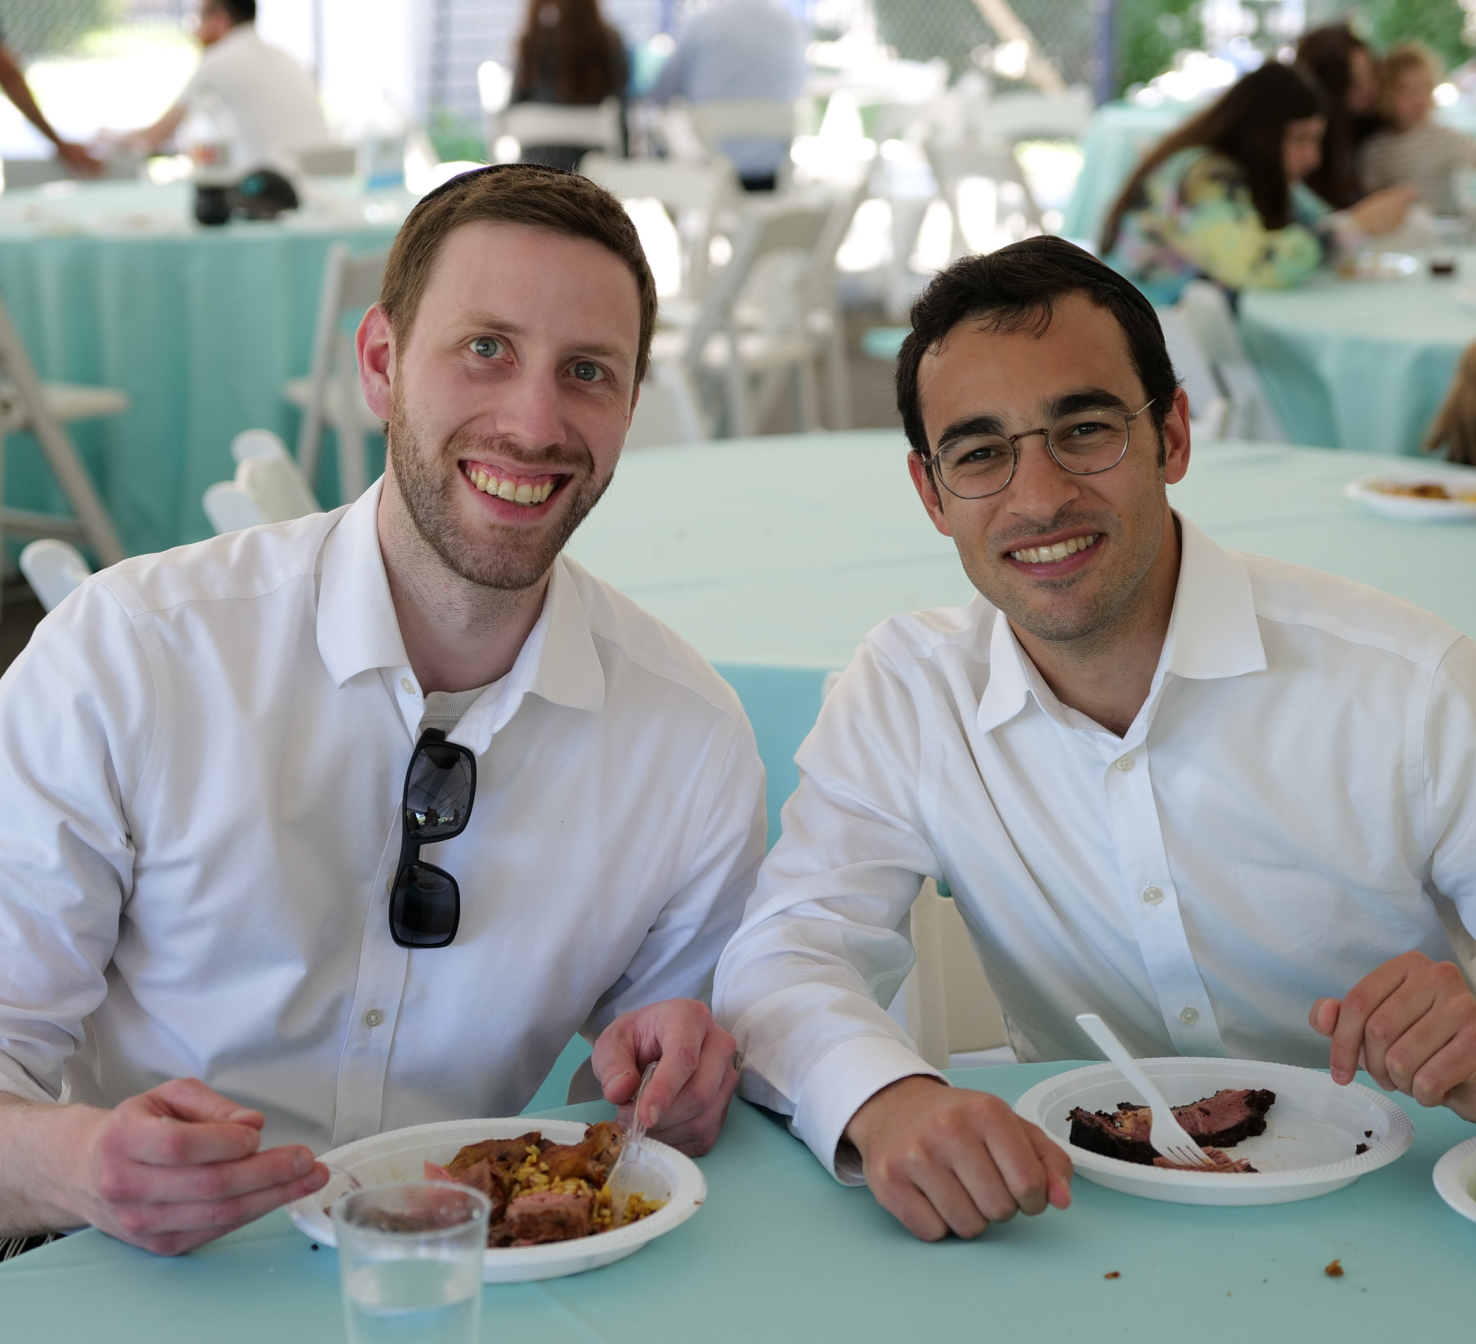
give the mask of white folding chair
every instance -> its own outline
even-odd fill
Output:
[[[611,96],[599,104],[585,107],[529,102],[513,103],[501,111],[492,123],[489,157],[495,161],[496,139],[506,136],[516,140],[522,150],[544,146],[569,146],[589,150],[600,150],[613,157],[621,155],[623,148],[621,100]]]
[[[356,173],[358,153],[356,147],[349,145],[328,144],[301,148],[290,153],[298,171],[307,176],[347,177]]]
[[[1076,85],[1059,94],[1035,92],[1018,92],[989,97],[980,106],[979,117],[984,136],[1000,139],[1012,145],[1028,139],[1056,139],[1079,140],[1084,136],[1095,106],[1091,91],[1085,85]]]
[[[283,388],[283,398],[303,411],[297,446],[297,462],[308,482],[315,478],[323,426],[334,429],[341,500],[348,503],[367,489],[367,435],[382,430],[382,423],[363,400],[352,338],[341,327],[346,314],[360,315],[379,299],[387,251],[353,254],[345,243],[336,243],[328,249],[322,283],[310,375],[287,381]]]
[[[760,99],[722,100],[686,104],[681,110],[710,158],[729,157],[730,151],[725,146],[731,142],[751,138],[792,143],[796,126],[796,106],[791,102]],[[789,186],[791,164],[786,152],[777,167],[778,190],[785,191]]]
[[[945,146],[930,142],[926,147],[929,163],[954,220],[954,254],[962,255],[971,248],[965,224],[967,206],[960,199],[961,188],[973,178],[991,185],[984,198],[993,200],[987,230],[976,223],[973,232],[982,252],[1042,232],[1041,212],[1011,147],[1002,142]]]
[[[20,553],[19,566],[24,577],[45,611],[51,611],[92,573],[85,559],[77,549],[68,543],[51,537],[30,542]]]
[[[1170,358],[1189,401],[1191,435],[1194,442],[1222,439],[1229,420],[1230,403],[1182,313],[1176,308],[1159,308],[1157,312]]]
[[[110,416],[125,412],[131,404],[125,391],[105,387],[41,381],[5,306],[0,302],[0,499],[3,499],[5,436],[26,430],[36,438],[48,467],[72,512],[71,518],[0,506],[0,543],[5,533],[36,538],[59,537],[88,545],[104,566],[118,562],[127,553],[65,426],[68,422]]]
[[[653,362],[640,390],[640,395],[624,445],[628,449],[706,442],[710,436],[701,411],[700,403],[685,366],[681,362]]]
[[[1230,404],[1223,437],[1286,443],[1287,435],[1267,396],[1258,371],[1248,358],[1224,291],[1211,281],[1195,280],[1185,286],[1177,306],[1189,331],[1217,378]]]
[[[233,481],[216,483],[207,489],[201,504],[216,534],[222,534],[258,525],[286,521],[322,510],[301,470],[277,435],[265,430],[249,430],[237,435],[231,446],[237,466]]]

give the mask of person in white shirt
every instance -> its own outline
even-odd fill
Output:
[[[220,129],[230,147],[231,169],[243,172],[260,167],[292,167],[294,151],[325,146],[332,141],[313,79],[288,53],[262,41],[255,28],[256,0],[201,0],[196,35],[204,48],[199,66],[171,108],[151,126],[124,138],[151,153],[173,135],[192,111],[203,107],[222,122]]]
[[[660,1059],[644,1103],[653,1134],[695,1154],[715,1141],[736,1081],[732,1042],[704,1005],[717,955],[736,926],[764,849],[763,768],[735,693],[673,633],[560,552],[610,482],[649,356],[657,297],[638,237],[618,201],[585,179],[526,164],[469,172],[422,200],[401,229],[357,343],[365,398],[389,426],[385,477],[349,507],[123,562],[94,576],[50,615],[0,682],[0,1171],[0,1237],[94,1225],[155,1252],[182,1252],[324,1184],[313,1152],[407,1124],[521,1111],[576,1030],[596,1042],[579,1094],[628,1104],[646,1064]]]
[[[1097,1011],[1135,1054],[1263,1058],[1330,1070],[1344,1084],[1361,1061],[1380,1084],[1476,1120],[1476,1004],[1464,972],[1476,941],[1476,643],[1415,607],[1340,578],[1220,547],[1169,507],[1165,488],[1189,470],[1188,412],[1151,306],[1124,278],[1061,238],[1039,237],[954,264],[918,300],[899,360],[898,389],[913,482],[936,528],[953,539],[978,596],[970,606],[894,617],[868,635],[797,756],[802,775],[741,927],[719,964],[713,1006],[744,1052],[743,1094],[778,1110],[841,1180],[860,1181],[918,1237],[976,1236],[990,1221],[1068,1203],[1070,1162],[1059,1147],[993,1095],[944,1087],[885,1009],[913,963],[906,919],[924,877],[945,881],[970,930],[1022,1061],[1099,1058],[1074,1016]]]

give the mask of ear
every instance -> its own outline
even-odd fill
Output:
[[[953,533],[946,517],[940,496],[933,483],[928,469],[919,453],[911,451],[907,458],[909,473],[915,488],[938,532],[945,536],[952,537]]]
[[[1163,429],[1163,439],[1165,450],[1164,473],[1166,484],[1176,484],[1187,474],[1190,457],[1189,403],[1186,392],[1181,388],[1176,391],[1172,408],[1165,418]]]
[[[395,372],[396,352],[394,331],[381,305],[375,304],[366,313],[357,330],[355,341],[360,383],[367,404],[377,418],[386,422],[390,420],[392,401],[392,383]]]

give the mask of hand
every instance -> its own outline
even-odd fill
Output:
[[[1400,226],[1409,207],[1418,197],[1418,190],[1408,183],[1382,189],[1369,194],[1350,208],[1348,212],[1358,226],[1367,234],[1377,235],[1390,233]]]
[[[934,1077],[918,1075],[899,1080],[874,1095],[853,1116],[844,1134],[860,1153],[865,1175],[877,1201],[922,1240],[939,1241],[951,1231],[964,1239],[978,1236],[992,1222],[1007,1222],[1018,1210],[1034,1216],[1050,1205],[1064,1210],[1070,1203],[1071,1159],[1039,1127],[1018,1117],[1000,1097],[947,1086]]]
[[[630,1125],[630,1103],[645,1068],[653,1060],[661,1060],[645,1095],[645,1120],[652,1136],[694,1157],[710,1151],[720,1132],[737,1082],[734,1038],[715,1023],[707,1006],[695,1000],[674,998],[620,1015],[601,1035],[594,1047],[591,1064],[607,1101],[622,1107],[620,1123]]]
[[[223,1235],[284,1204],[322,1188],[330,1177],[308,1148],[293,1144],[259,1152],[262,1113],[242,1108],[194,1079],[173,1080],[106,1111],[84,1106],[64,1108],[56,1119],[62,1146],[52,1150],[66,1162],[59,1170],[53,1157],[51,1199],[111,1236],[159,1254],[178,1255]]]
[[[97,159],[82,145],[70,142],[60,141],[56,145],[56,156],[71,169],[82,176],[95,177],[101,174],[104,168],[103,162]]]
[[[1330,1067],[1334,1082],[1347,1085],[1360,1065],[1386,1090],[1400,1090],[1424,1106],[1446,1105],[1467,1120],[1476,1121],[1476,1002],[1456,965],[1434,961],[1418,951],[1410,951],[1385,963],[1360,980],[1343,999],[1321,998],[1314,1004],[1308,1020],[1317,1032],[1331,1038]]]

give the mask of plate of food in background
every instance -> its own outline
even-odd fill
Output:
[[[1346,278],[1365,280],[1390,280],[1406,278],[1415,275],[1419,269],[1418,260],[1410,254],[1388,251],[1370,251],[1358,252],[1338,264],[1338,272]]]
[[[1383,1094],[1356,1083],[1338,1087],[1325,1072],[1269,1062],[1218,1058],[1177,1057],[1139,1060],[1140,1067],[1165,1095],[1180,1122],[1202,1147],[1219,1152],[1218,1170],[1189,1170],[1157,1165],[1146,1141],[1151,1118],[1114,1064],[1091,1065],[1052,1077],[1027,1091],[1013,1108],[1064,1146],[1082,1177],[1125,1193],[1177,1203],[1243,1205],[1289,1202],[1329,1193],[1399,1158],[1413,1142],[1414,1127],[1401,1107]]]
[[[1476,520],[1476,471],[1463,474],[1385,472],[1366,475],[1349,482],[1344,489],[1348,497],[1385,516],[1412,521],[1460,522]]]
[[[336,1245],[329,1211],[337,1198],[351,1188],[425,1179],[456,1181],[478,1187],[494,1201],[482,1278],[486,1284],[528,1281],[580,1273],[621,1259],[690,1218],[706,1198],[706,1181],[696,1163],[667,1145],[645,1138],[640,1168],[651,1186],[630,1199],[622,1224],[615,1226],[605,1181],[619,1151],[621,1131],[612,1121],[593,1125],[567,1120],[531,1120],[525,1117],[439,1122],[392,1131],[345,1145],[320,1156],[334,1175],[325,1188],[287,1206],[287,1213],[299,1230],[319,1244]]]
[[[1457,1145],[1445,1153],[1433,1169],[1432,1178],[1437,1191],[1445,1202],[1455,1211],[1476,1223],[1476,1137]]]

